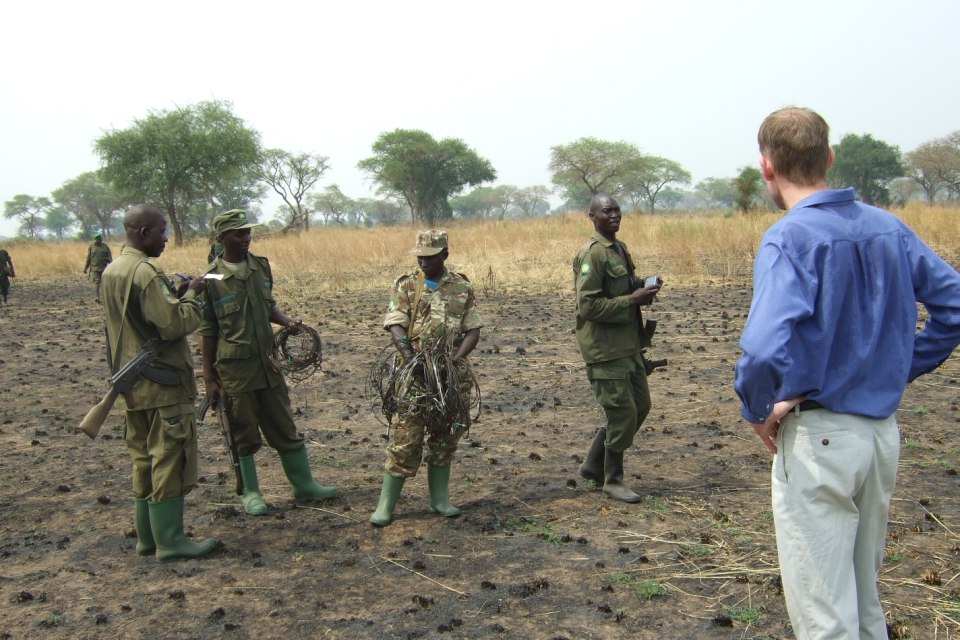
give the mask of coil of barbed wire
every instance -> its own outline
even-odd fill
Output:
[[[427,344],[405,363],[391,346],[384,348],[371,367],[368,382],[378,412],[385,417],[388,427],[396,414],[404,419],[415,419],[423,423],[432,435],[442,437],[454,429],[461,430],[465,436],[472,423],[479,417],[481,409],[481,396],[479,386],[466,360],[456,364],[452,363],[453,347],[446,333]]]
[[[269,358],[274,367],[291,381],[297,383],[304,381],[322,367],[322,346],[319,334],[314,328],[300,324],[296,333],[286,327],[282,327],[274,333],[272,347]]]

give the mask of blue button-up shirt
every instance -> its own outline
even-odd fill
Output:
[[[754,265],[754,297],[740,344],[743,354],[737,364],[734,387],[742,402],[742,417],[753,424],[763,423],[777,401],[804,396],[833,411],[881,419],[896,412],[907,382],[939,366],[960,342],[960,274],[925,245],[907,225],[889,213],[854,200],[854,189],[820,191],[802,200],[764,234]],[[917,334],[917,302],[922,303],[931,315]]]

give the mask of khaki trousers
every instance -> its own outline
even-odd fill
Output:
[[[790,414],[782,420],[776,441],[778,449],[772,468],[772,502],[781,575],[788,612],[796,637],[801,640],[887,639],[885,619],[877,591],[877,576],[883,560],[888,512],[895,483],[900,446],[898,425],[892,416],[881,421],[819,409]]]
[[[133,462],[133,490],[136,497],[158,502],[184,496],[196,486],[198,473],[198,451],[193,404],[186,404],[134,411],[125,411],[125,440]]]
[[[227,410],[235,443],[241,457],[251,456],[258,452],[265,438],[269,446],[281,454],[289,453],[305,447],[305,440],[298,432],[292,413],[288,391],[286,384],[282,383],[274,387],[268,387],[238,394],[227,394]]]
[[[639,354],[608,361],[587,365],[587,374],[598,402],[605,412],[606,420],[606,447],[615,452],[622,452],[632,446],[634,437],[651,409],[651,399],[646,374],[641,358]]]

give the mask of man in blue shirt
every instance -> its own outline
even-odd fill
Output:
[[[899,432],[894,415],[907,383],[939,366],[960,342],[960,274],[928,248],[902,221],[884,211],[854,200],[854,190],[827,190],[826,173],[834,158],[827,122],[812,110],[790,107],[768,115],[759,130],[760,166],[773,202],[789,213],[764,234],[754,265],[754,298],[740,344],[743,354],[736,366],[735,388],[742,402],[742,414],[774,457],[771,487],[779,560],[787,608],[797,638],[887,638],[886,626],[875,579],[882,562],[887,519],[899,454]],[[917,302],[923,303],[930,317],[916,334]]]

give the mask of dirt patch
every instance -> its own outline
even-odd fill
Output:
[[[70,431],[104,391],[105,365],[101,311],[82,282],[16,282],[10,305],[0,309],[0,584],[0,638],[613,638],[789,638],[779,580],[769,500],[769,455],[739,417],[731,376],[750,291],[737,287],[666,288],[651,313],[660,320],[653,356],[671,360],[651,381],[654,409],[626,458],[626,476],[645,501],[634,506],[609,501],[575,474],[600,419],[571,331],[571,299],[561,295],[481,295],[479,301],[487,326],[473,360],[483,391],[484,414],[456,456],[451,479],[452,499],[464,515],[448,521],[430,512],[424,475],[406,483],[392,526],[375,530],[367,520],[378,500],[385,434],[364,388],[369,366],[387,340],[379,325],[385,296],[345,294],[284,301],[284,307],[321,330],[326,370],[290,391],[318,480],[339,485],[342,496],[322,504],[294,505],[275,452],[265,449],[258,456],[261,486],[271,509],[267,517],[251,518],[239,511],[223,443],[210,419],[200,427],[201,483],[187,499],[187,529],[197,537],[216,536],[225,546],[208,559],[163,565],[135,555],[129,461],[117,412],[94,443]],[[896,637],[932,638],[960,632],[958,465],[958,361],[952,358],[941,371],[911,385],[898,416],[905,439],[880,589]]]

